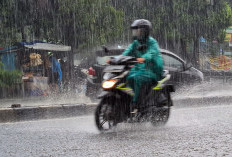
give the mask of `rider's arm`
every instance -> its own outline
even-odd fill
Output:
[[[132,43],[131,43],[127,49],[122,53],[122,55],[127,56],[132,56],[133,50],[134,52],[135,42],[134,42]]]
[[[143,56],[142,54],[142,57],[140,57],[145,59],[145,62],[150,62],[155,58],[156,58],[157,55],[158,57],[160,50],[159,52],[159,47],[157,41],[155,40],[151,40],[148,46],[147,53],[146,52]]]

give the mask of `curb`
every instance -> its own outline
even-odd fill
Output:
[[[13,122],[25,121],[32,120],[45,119],[60,118],[64,118],[78,116],[90,114],[93,114],[95,109],[97,105],[97,103],[94,103],[90,104],[65,104],[55,105],[45,106],[31,107],[9,108],[0,108],[0,123]],[[175,108],[183,107],[212,105],[231,104],[232,96],[225,96],[221,97],[203,97],[201,98],[191,97],[180,99],[173,99],[173,103]]]
[[[91,104],[88,105],[84,104],[63,104],[59,105],[46,106],[30,107],[10,108],[4,108],[0,109],[0,123],[10,122],[14,122],[32,120],[44,119],[61,118],[65,118],[69,117],[85,115],[88,114],[93,113],[94,110],[96,106],[96,103],[95,105]]]
[[[196,97],[191,97],[180,99],[173,99],[174,106],[178,108],[179,107],[183,107],[196,106],[215,105],[219,105],[232,104],[231,101],[232,103],[232,96],[223,96],[219,97],[200,97],[202,98]]]

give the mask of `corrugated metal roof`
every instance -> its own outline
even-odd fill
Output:
[[[59,45],[54,44],[42,43],[36,43],[32,45],[24,45],[24,47],[37,50],[41,50],[54,51],[71,51],[71,46]]]

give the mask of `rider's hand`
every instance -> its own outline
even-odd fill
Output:
[[[105,61],[107,62],[106,63],[110,64],[108,63],[110,63],[110,59],[109,59]]]
[[[142,63],[146,60],[143,58],[137,58],[137,61],[140,63]]]

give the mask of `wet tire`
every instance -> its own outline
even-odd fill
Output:
[[[103,99],[99,104],[96,109],[95,114],[95,122],[97,127],[99,131],[104,132],[109,130],[113,128],[112,127],[116,126],[117,124],[115,120],[113,107],[112,107],[113,105],[109,103],[113,102],[112,100],[108,99]]]
[[[161,126],[166,124],[169,118],[170,114],[170,107],[166,107],[168,108],[160,108],[159,110],[155,111],[151,117],[150,122],[151,122],[153,126]]]

